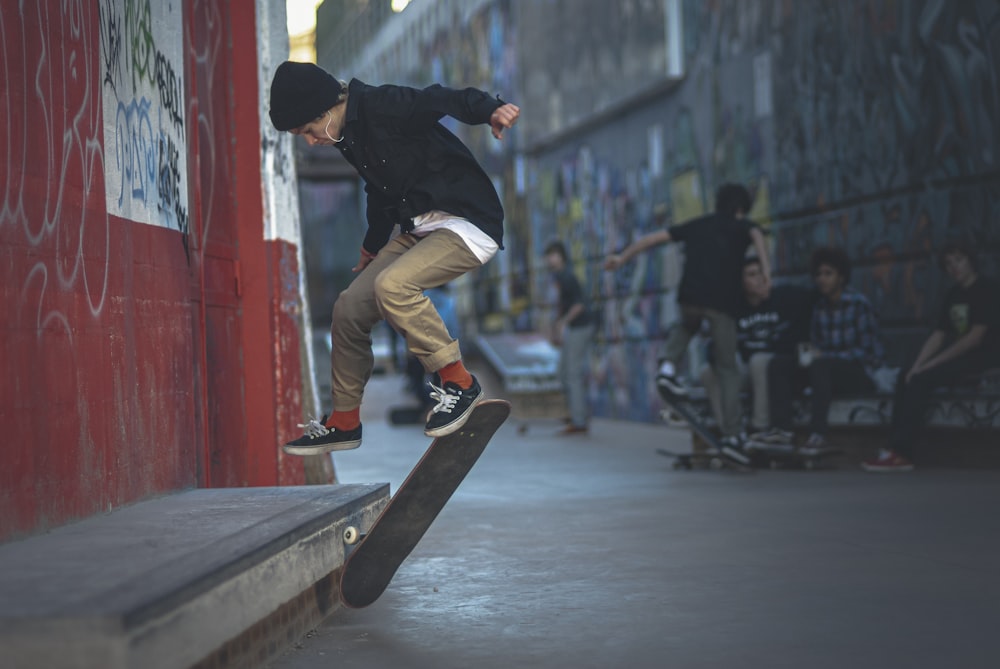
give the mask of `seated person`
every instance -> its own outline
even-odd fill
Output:
[[[893,405],[891,437],[888,446],[877,458],[863,463],[864,470],[876,472],[909,471],[913,469],[913,445],[917,433],[924,424],[924,410],[931,392],[936,388],[953,382],[966,375],[1000,365],[1000,305],[996,302],[999,288],[996,282],[979,275],[973,250],[952,243],[942,250],[939,257],[942,266],[954,284],[947,292],[935,327],[923,344],[916,358],[902,369],[897,380]]]
[[[824,448],[828,411],[834,394],[850,394],[874,391],[873,371],[883,363],[883,348],[875,315],[870,303],[862,294],[849,288],[850,266],[846,253],[841,248],[825,247],[815,250],[811,260],[811,269],[820,297],[813,310],[810,327],[810,343],[800,355],[775,355],[769,367],[768,378],[772,424],[782,430],[791,431],[793,418],[793,393],[802,380],[812,389],[810,434],[805,444],[806,449]]]
[[[814,291],[803,287],[785,284],[773,287],[765,280],[759,258],[751,256],[744,260],[742,275],[743,295],[744,301],[736,313],[737,348],[742,388],[750,388],[752,407],[750,419],[751,441],[790,441],[792,435],[771,427],[768,397],[767,374],[768,366],[775,353],[793,355],[797,343],[808,339],[809,323],[816,296]],[[701,371],[700,376],[717,422],[721,424],[721,398],[718,377],[711,365],[705,365]]]

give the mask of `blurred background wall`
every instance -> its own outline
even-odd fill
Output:
[[[997,275],[1000,265],[1000,5],[993,1],[781,0],[415,0],[409,4],[370,0],[325,0],[317,13],[317,62],[344,79],[355,76],[367,82],[481,87],[523,107],[521,122],[505,142],[496,142],[485,129],[449,125],[466,140],[494,178],[506,205],[506,250],[458,291],[466,333],[538,329],[550,311],[551,290],[538,256],[546,241],[558,236],[568,243],[576,269],[602,318],[591,367],[591,399],[597,415],[653,421],[659,407],[652,385],[653,367],[668,328],[676,321],[675,296],[683,256],[675,246],[657,250],[614,275],[601,271],[602,257],[655,227],[652,209],[664,206],[674,222],[711,210],[716,187],[729,180],[746,184],[756,196],[752,217],[768,229],[776,272],[783,280],[808,281],[808,258],[817,245],[845,246],[855,264],[853,283],[875,303],[895,362],[930,319],[947,283],[933,256],[946,240],[960,239],[977,246],[984,273]],[[342,188],[339,195],[357,203],[323,222],[356,226],[363,198]],[[327,288],[312,313],[325,322],[332,298]],[[343,249],[345,259],[321,261],[350,267],[357,249]],[[349,170],[337,178],[352,183]]]

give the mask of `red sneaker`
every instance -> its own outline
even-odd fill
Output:
[[[907,459],[891,450],[881,450],[877,458],[863,462],[862,467],[865,471],[872,472],[906,472],[913,471],[914,467],[913,463]]]

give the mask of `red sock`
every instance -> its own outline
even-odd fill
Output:
[[[442,368],[437,372],[441,380],[442,386],[448,382],[456,383],[460,388],[464,389],[471,388],[473,381],[472,376],[464,366],[461,359]]]
[[[360,424],[360,407],[346,411],[338,411],[334,410],[326,421],[325,426],[329,428],[333,428],[342,431],[348,431],[357,428]]]

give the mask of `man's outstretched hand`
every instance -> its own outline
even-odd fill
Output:
[[[513,127],[519,118],[520,108],[512,103],[506,103],[495,110],[491,116],[490,121],[493,136],[498,139],[502,139],[503,131],[506,127],[508,129]]]

